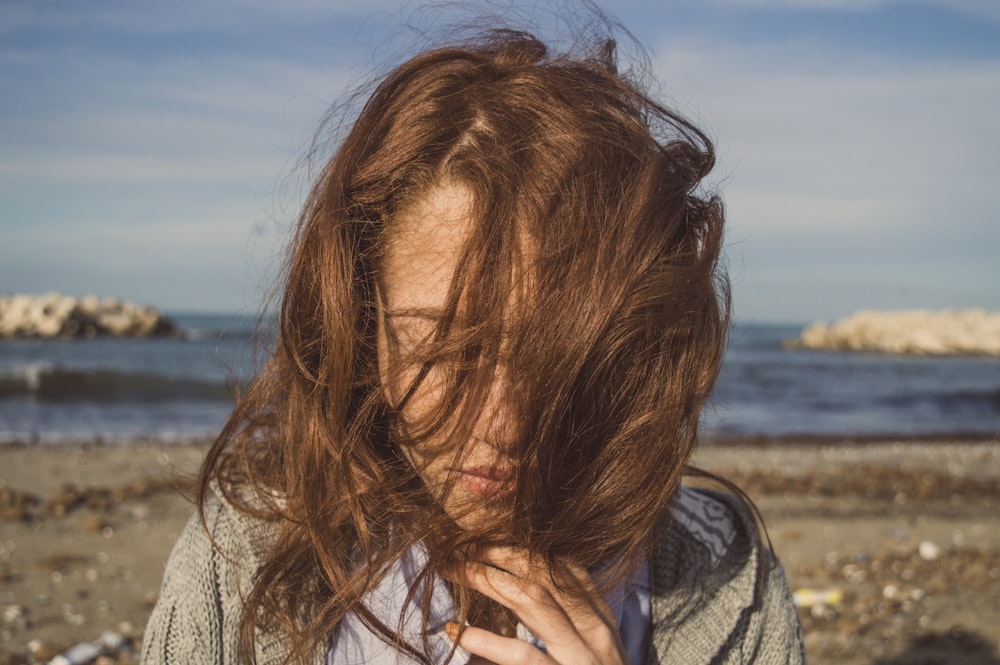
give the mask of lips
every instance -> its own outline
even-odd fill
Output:
[[[479,495],[499,496],[510,494],[513,490],[511,483],[512,476],[509,470],[494,466],[476,466],[456,470],[458,482],[469,492]]]
[[[510,471],[504,468],[498,466],[484,465],[462,468],[457,471],[465,475],[473,476],[496,481],[502,481],[509,480],[511,476]]]

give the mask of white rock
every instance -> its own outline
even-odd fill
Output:
[[[0,296],[0,338],[12,338],[91,337],[103,335],[132,336],[172,335],[177,333],[176,326],[165,316],[154,308],[137,306],[129,302],[111,298],[100,300],[94,295],[80,299],[51,292],[39,296],[21,295]]]
[[[799,339],[790,343],[792,347],[827,350],[845,350],[902,354],[935,355],[1000,355],[1000,313],[989,313],[979,309],[960,311],[947,310],[936,312],[921,310],[887,311],[859,311],[830,325],[824,322],[813,323],[802,331]]]
[[[922,541],[918,547],[918,553],[923,560],[930,561],[936,560],[940,555],[940,547],[931,541]]]

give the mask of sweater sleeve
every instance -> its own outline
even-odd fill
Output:
[[[751,625],[747,635],[754,635],[753,657],[746,662],[779,665],[803,665],[806,659],[800,621],[781,564],[775,561],[768,571],[760,605],[750,618]]]
[[[678,495],[659,545],[651,560],[653,588],[652,607],[652,643],[646,662],[661,665],[680,663],[691,665],[799,665],[805,662],[800,624],[783,570],[769,549],[758,536],[752,512],[738,497],[722,493],[684,488]]]
[[[226,558],[213,544],[196,514],[189,519],[168,560],[158,601],[152,613],[145,632],[140,661],[147,665],[235,664],[240,660],[235,652],[241,604],[235,582],[236,576],[232,557]],[[206,504],[206,525],[216,537],[225,539],[233,529],[228,523],[233,518],[219,500]]]

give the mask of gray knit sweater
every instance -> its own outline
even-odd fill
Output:
[[[753,663],[763,665],[805,663],[800,626],[782,570],[758,541],[754,524],[745,507],[730,495],[683,489],[674,502],[657,549],[650,561],[652,588],[652,636],[647,664],[680,665]],[[273,525],[246,516],[215,497],[206,505],[205,519],[218,547],[214,546],[196,516],[189,521],[169,559],[159,600],[148,623],[142,650],[143,664],[197,665],[204,664],[236,665],[247,661],[237,648],[242,595],[248,590],[275,530]],[[285,650],[280,636],[259,634],[255,646],[257,665],[280,664]],[[321,648],[314,653],[313,664],[325,664],[326,651]],[[765,574],[759,589],[758,562],[762,556]]]

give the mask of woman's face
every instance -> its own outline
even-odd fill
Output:
[[[398,213],[384,248],[378,340],[378,354],[383,388],[390,405],[398,405],[421,369],[419,361],[407,362],[407,356],[432,334],[444,308],[452,278],[471,229],[468,192],[461,187],[446,184],[433,188]],[[499,508],[500,499],[509,494],[513,471],[509,458],[504,455],[508,414],[498,397],[503,391],[503,368],[497,367],[487,400],[464,445],[444,443],[447,432],[413,446],[403,446],[403,452],[432,493],[450,515],[463,525]],[[401,415],[404,426],[416,429],[434,415],[443,397],[445,368],[435,365],[405,403]]]

